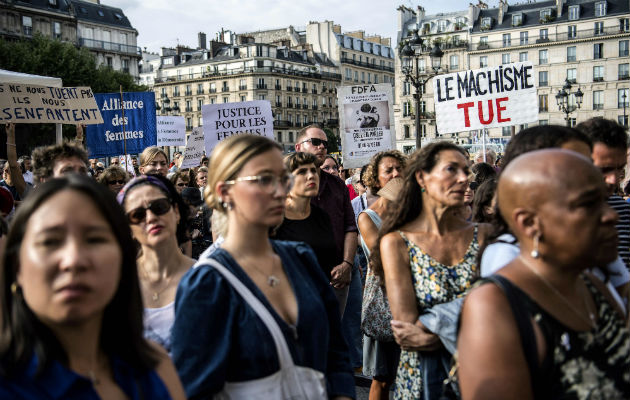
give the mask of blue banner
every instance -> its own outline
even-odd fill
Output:
[[[89,156],[93,158],[117,156],[125,153],[125,137],[127,154],[135,154],[140,153],[147,147],[157,145],[155,98],[155,94],[151,92],[123,92],[123,100],[122,104],[120,93],[94,94],[95,100],[103,118],[104,124],[88,125],[86,129],[87,144]],[[123,121],[125,134],[123,137]],[[123,105],[124,107],[124,121],[123,118]]]

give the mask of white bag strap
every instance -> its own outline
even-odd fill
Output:
[[[279,326],[269,311],[255,295],[231,272],[224,266],[213,259],[209,258],[204,260],[214,267],[218,272],[222,274],[233,287],[243,298],[256,313],[266,326],[273,338],[275,345],[281,369],[294,367],[293,360],[288,348],[286,341]]]

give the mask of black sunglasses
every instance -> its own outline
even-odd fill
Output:
[[[478,186],[479,186],[478,182],[474,181],[470,181],[472,182],[469,182],[469,188],[472,190],[477,190]]]
[[[123,181],[122,179],[120,180],[109,180],[108,183],[109,185],[113,185],[117,184],[124,185],[126,183],[124,179]]]
[[[171,208],[172,204],[168,198],[161,198],[152,201],[148,205],[148,207],[139,207],[127,213],[128,220],[132,224],[138,224],[145,220],[147,209],[157,216],[163,215],[167,213]]]
[[[325,148],[326,146],[327,148],[328,142],[329,141],[317,138],[309,138],[311,139],[304,140],[302,143],[310,141],[313,146],[317,147],[323,144]]]

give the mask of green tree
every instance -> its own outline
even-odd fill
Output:
[[[327,152],[332,153],[339,152],[339,143],[340,139],[338,135],[337,135],[329,128],[325,127],[323,129],[326,134],[328,142]]]

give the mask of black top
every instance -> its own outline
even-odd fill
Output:
[[[330,279],[331,269],[343,262],[343,255],[337,247],[334,238],[332,226],[328,214],[320,208],[311,204],[311,212],[309,216],[302,220],[293,220],[285,217],[282,223],[277,229],[274,239],[304,242],[312,248],[322,269]]]

